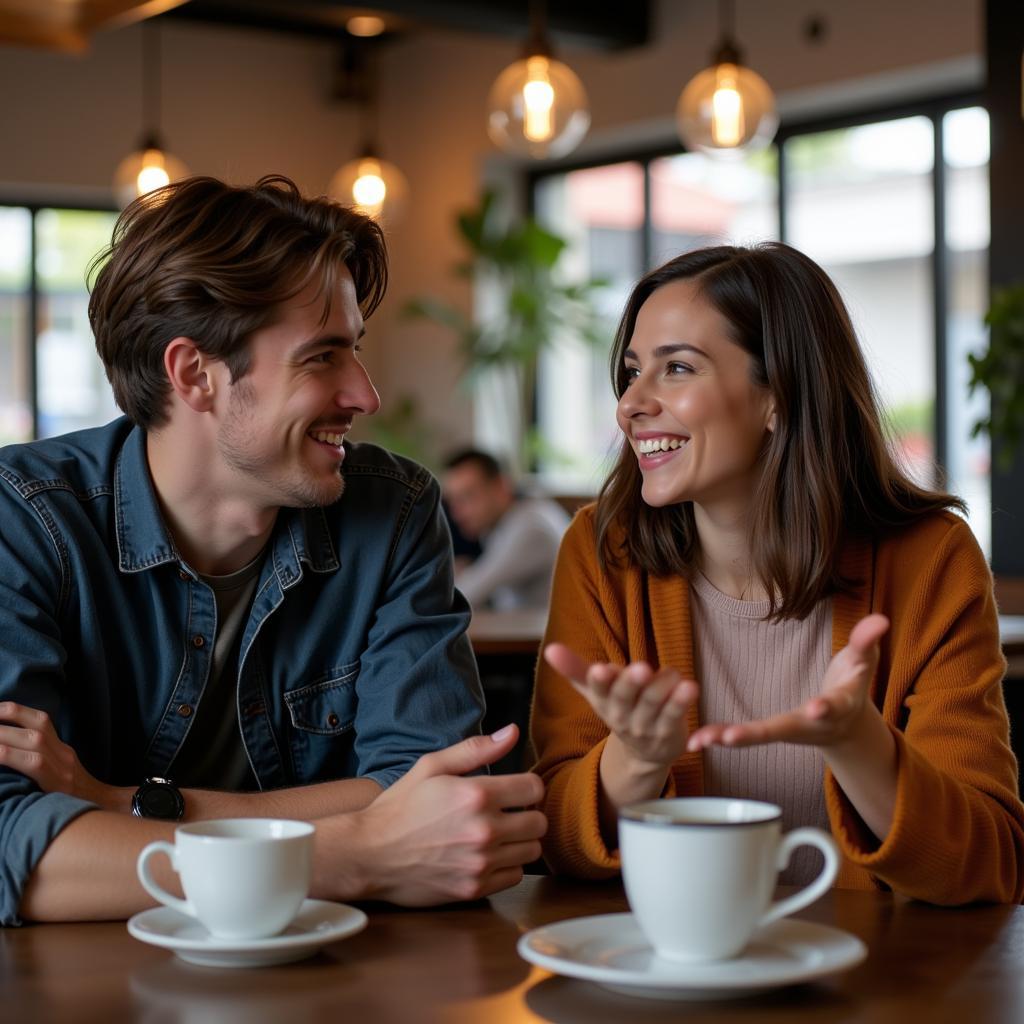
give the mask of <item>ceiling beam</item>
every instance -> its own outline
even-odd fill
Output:
[[[91,33],[100,28],[114,28],[163,13],[187,0],[35,0],[31,3],[26,0],[0,0],[0,43],[35,46],[75,53],[87,50]]]
[[[342,30],[348,15],[372,9],[398,23],[401,29],[413,27],[454,29],[526,40],[529,28],[528,0],[374,0],[358,7],[332,0],[192,0],[171,12],[180,18],[295,32],[323,35],[324,28]],[[589,0],[549,0],[546,6],[548,32],[557,44],[613,50],[646,44],[650,31],[650,0],[606,4]]]

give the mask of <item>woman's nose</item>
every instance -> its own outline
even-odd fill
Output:
[[[618,405],[619,414],[627,419],[637,415],[650,415],[657,411],[658,404],[656,395],[642,374],[638,374],[621,395]]]

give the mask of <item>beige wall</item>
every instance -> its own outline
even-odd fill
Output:
[[[485,134],[483,110],[490,83],[502,67],[517,57],[517,44],[465,34],[435,33],[396,42],[382,55],[381,148],[410,178],[412,202],[392,237],[393,281],[390,296],[371,324],[366,355],[384,398],[413,393],[446,445],[470,439],[472,430],[469,397],[450,398],[458,373],[451,341],[438,327],[403,321],[396,313],[409,296],[431,291],[470,305],[468,286],[452,281],[447,269],[459,254],[450,225],[454,211],[473,200],[483,178],[508,178],[516,166],[495,154]],[[164,134],[169,145],[193,170],[243,182],[270,171],[284,172],[309,191],[320,191],[359,141],[355,111],[329,98],[334,47],[328,42],[172,22],[164,27]],[[781,95],[783,110],[821,102],[854,102],[872,75],[875,101],[920,87],[905,70],[934,69],[920,78],[932,88],[959,84],[975,70],[982,49],[981,0],[742,0],[738,5],[738,32],[749,61]],[[104,195],[117,160],[134,146],[141,128],[139,27],[96,35],[91,52],[79,57],[0,46],[0,197]],[[567,51],[563,55],[577,71],[590,95],[594,123],[583,152],[613,152],[631,142],[671,141],[673,105],[685,80],[707,62],[717,32],[714,0],[661,0],[655,3],[655,41],[647,47],[619,54]],[[822,45],[813,46],[802,38],[801,23],[812,13],[826,16],[831,31]]]

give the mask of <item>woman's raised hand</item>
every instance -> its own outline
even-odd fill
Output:
[[[690,680],[681,680],[679,673],[671,668],[658,670],[639,662],[624,666],[607,663],[588,663],[565,644],[551,643],[544,649],[544,657],[550,666],[566,677],[618,739],[625,751],[636,763],[667,768],[686,750],[686,713],[698,696],[698,685]]]

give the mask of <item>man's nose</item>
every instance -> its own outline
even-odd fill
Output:
[[[336,396],[336,401],[339,406],[366,415],[372,415],[378,411],[381,403],[379,395],[364,367],[359,363],[346,369],[342,384]]]

